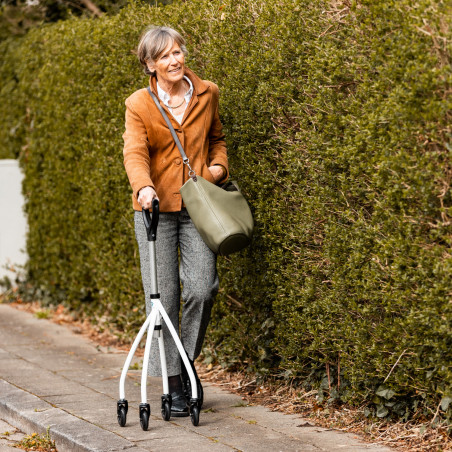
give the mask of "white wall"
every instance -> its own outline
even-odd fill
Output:
[[[25,251],[26,240],[27,222],[23,210],[24,200],[22,194],[22,182],[23,176],[16,160],[7,159],[3,160],[0,159],[0,279],[7,275],[13,282],[16,275],[15,273],[5,268],[6,265],[11,266],[24,265],[27,259]]]

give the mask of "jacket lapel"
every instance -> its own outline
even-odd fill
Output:
[[[185,70],[185,75],[192,81],[193,85],[193,94],[189,104],[186,109],[184,115],[182,119],[182,125],[190,113],[198,103],[198,97],[205,93],[209,89],[209,85],[202,80],[192,71],[186,67]]]

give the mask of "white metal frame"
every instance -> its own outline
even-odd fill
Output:
[[[136,338],[133,343],[126,360],[121,374],[119,386],[120,400],[125,400],[125,379],[133,357],[144,334],[147,330],[147,335],[143,363],[141,382],[141,403],[147,403],[147,377],[149,360],[152,342],[152,337],[157,337],[160,354],[162,374],[163,394],[169,394],[168,376],[167,371],[166,359],[162,329],[157,327],[161,326],[163,320],[167,326],[176,345],[189,376],[192,390],[192,398],[198,398],[198,390],[194,373],[177,332],[165,310],[161,302],[160,298],[151,298],[151,312],[142,326]],[[151,270],[151,294],[158,294],[156,262],[155,241],[149,241],[150,262]]]

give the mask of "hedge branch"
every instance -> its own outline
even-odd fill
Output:
[[[98,17],[102,16],[103,13],[102,12],[91,0],[80,0],[80,1],[94,16]]]
[[[399,362],[402,357],[408,349],[405,349],[401,354],[394,365],[393,366],[390,371],[386,378],[385,377],[384,384],[388,379]]]
[[[330,374],[329,363],[326,363],[326,367],[327,375],[328,379],[329,391],[331,391],[331,385]]]

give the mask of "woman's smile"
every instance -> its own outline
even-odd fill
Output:
[[[171,42],[160,55],[155,62],[149,63],[148,64],[149,69],[155,71],[160,84],[165,91],[170,92],[181,82],[184,76],[185,62],[185,56],[180,47],[176,42]]]

